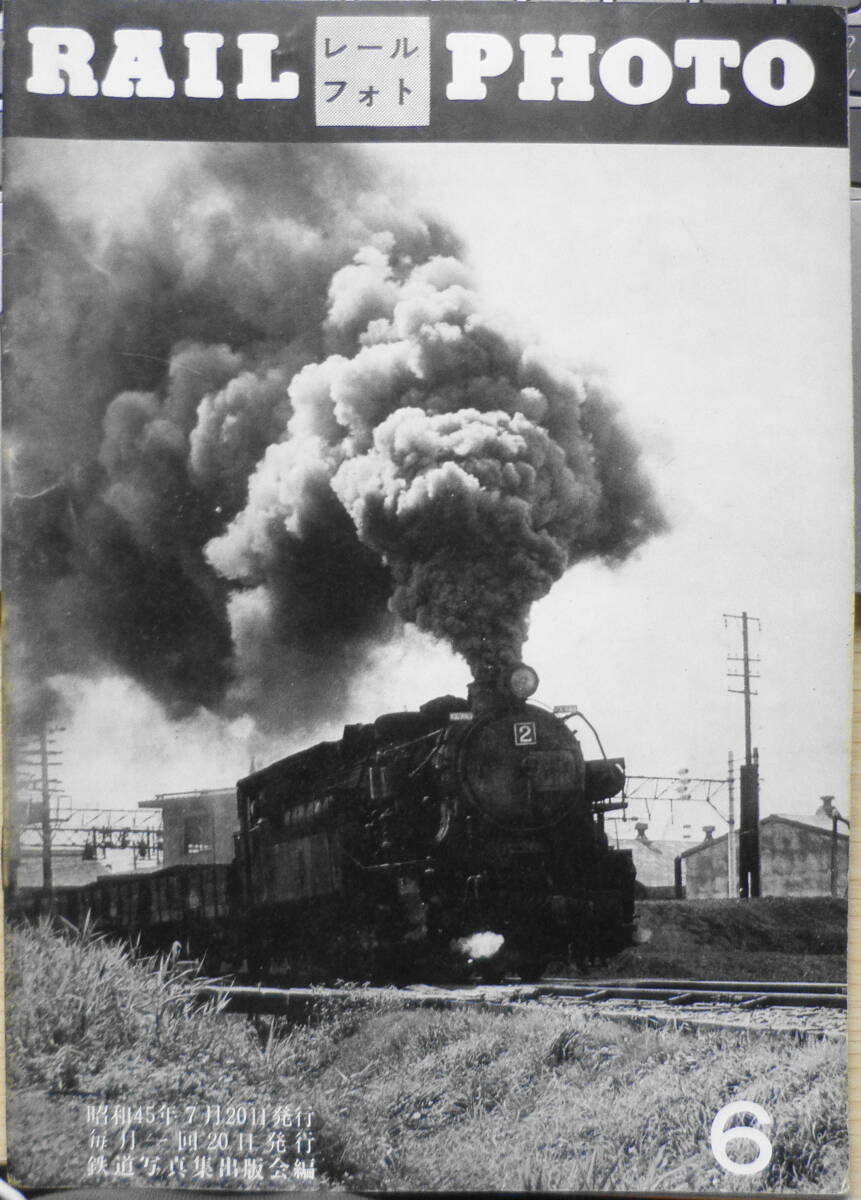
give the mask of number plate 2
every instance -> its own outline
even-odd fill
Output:
[[[529,746],[537,744],[537,731],[535,722],[517,722],[513,724],[514,738],[514,744],[517,746]]]

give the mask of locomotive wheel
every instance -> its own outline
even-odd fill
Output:
[[[390,946],[378,949],[375,959],[373,972],[374,980],[397,987],[403,987],[416,979],[415,954],[411,949]]]
[[[260,942],[253,942],[248,947],[246,953],[246,963],[247,973],[253,982],[263,982],[268,978],[271,961],[271,953],[268,947]]]
[[[479,976],[484,983],[491,984],[498,984],[502,982],[505,973],[504,964],[500,963],[486,962],[478,966],[478,972]]]
[[[220,946],[209,945],[203,948],[202,952],[198,957],[201,973],[209,978],[219,978],[224,972],[225,960]]]

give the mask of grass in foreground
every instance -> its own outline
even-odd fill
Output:
[[[838,1045],[713,1033],[682,1034],[623,1026],[553,1006],[510,1014],[467,1011],[402,1010],[397,1003],[363,1007],[360,988],[355,1003],[323,1012],[313,1025],[288,1027],[269,1022],[259,1025],[195,1004],[202,983],[169,963],[136,963],[109,943],[59,937],[46,928],[15,931],[10,939],[10,1153],[17,1179],[43,1184],[84,1182],[88,1156],[83,1106],[94,1097],[136,1103],[291,1103],[316,1112],[318,1185],[370,1189],[623,1191],[840,1192],[848,1165],[844,1050]],[[773,1117],[774,1156],[767,1170],[753,1177],[728,1176],[716,1163],[707,1144],[711,1121],[719,1107],[741,1097],[762,1104]],[[150,1154],[170,1154],[164,1134],[143,1130]],[[138,1182],[182,1183],[165,1170]]]

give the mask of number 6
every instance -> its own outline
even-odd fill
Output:
[[[717,1113],[711,1125],[710,1144],[712,1152],[718,1163],[728,1172],[739,1175],[752,1175],[764,1169],[771,1161],[773,1150],[772,1144],[761,1129],[744,1126],[727,1126],[728,1119],[740,1113],[750,1113],[764,1128],[770,1128],[773,1122],[766,1110],[758,1104],[750,1101],[740,1100],[724,1105]],[[758,1151],[756,1158],[748,1163],[737,1162],[728,1156],[726,1145],[733,1140],[746,1140],[754,1144]]]

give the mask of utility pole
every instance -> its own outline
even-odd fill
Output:
[[[742,639],[742,657],[728,656],[728,661],[742,664],[742,671],[728,671],[728,678],[742,680],[742,688],[728,688],[731,693],[744,695],[745,760],[739,771],[740,785],[740,825],[738,867],[740,896],[744,899],[760,896],[759,799],[759,779],[758,752],[752,745],[751,697],[757,694],[751,687],[751,680],[759,677],[758,673],[751,670],[751,664],[760,660],[750,656],[749,625],[754,620],[761,629],[759,620],[744,611],[740,614],[723,614],[725,627],[730,619],[741,621]]]
[[[39,738],[41,777],[41,800],[42,862],[43,890],[50,894],[53,889],[52,854],[51,835],[51,794],[48,769],[48,742],[46,726],[44,722],[40,725]]]
[[[38,769],[38,775],[28,777],[23,783],[37,792],[40,798],[39,809],[39,822],[42,846],[42,888],[49,895],[53,889],[52,836],[54,819],[51,808],[52,798],[58,794],[59,780],[50,777],[49,770],[59,765],[61,758],[60,752],[56,749],[53,734],[62,731],[59,727],[48,727],[47,718],[40,721],[38,733],[25,740],[19,751],[18,764]]]
[[[727,867],[727,893],[729,899],[737,896],[734,835],[735,831],[735,794],[734,757],[731,749],[728,754],[728,773],[727,777],[728,797]]]
[[[833,807],[833,797],[823,795],[822,800],[824,807],[830,808],[831,826],[830,869],[830,895],[835,896],[840,895],[839,882],[839,857],[838,824],[843,822],[849,830],[851,823]],[[844,890],[843,895],[847,895]]]

